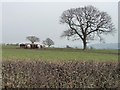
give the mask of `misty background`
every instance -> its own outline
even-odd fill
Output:
[[[85,7],[83,6],[91,5],[95,6],[98,10],[107,12],[111,17],[116,29],[116,33],[109,35],[104,36],[106,45],[107,44],[110,44],[114,47],[117,47],[112,45],[112,44],[117,43],[118,43],[118,3],[116,2],[3,2],[2,5],[2,43],[31,43],[25,38],[28,36],[33,35],[40,38],[40,43],[47,38],[51,38],[55,43],[54,47],[64,47],[67,45],[71,46],[72,47],[82,47],[82,41],[79,40],[75,41],[71,41],[66,39],[68,38],[62,38],[60,37],[63,31],[64,31],[67,29],[67,25],[60,24],[59,19],[60,21],[60,17],[63,12],[64,11],[69,9],[72,8]],[[99,42],[99,40],[97,41],[93,41],[89,43],[88,44],[88,45],[99,44],[100,46],[105,44]]]

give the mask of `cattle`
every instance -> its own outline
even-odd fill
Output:
[[[37,49],[38,48],[37,44],[30,44],[32,50],[33,49]]]
[[[43,48],[43,46],[39,44],[37,44],[38,49],[39,48]]]
[[[20,48],[29,49],[34,49],[43,48],[43,46],[39,44],[20,44]]]
[[[39,44],[36,46],[39,48],[41,48]]]
[[[31,46],[32,45],[28,44],[27,43],[26,48],[31,48]]]
[[[40,48],[43,48],[42,44],[41,46],[40,44]]]
[[[24,44],[20,44],[20,48],[25,48],[27,46]]]

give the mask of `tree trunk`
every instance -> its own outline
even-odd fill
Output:
[[[34,49],[34,42],[32,42],[31,48]]]
[[[50,45],[47,46],[50,47]]]
[[[87,46],[87,44],[86,40],[83,40],[83,50],[86,50]]]

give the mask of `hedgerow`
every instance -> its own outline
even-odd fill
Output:
[[[72,62],[74,61],[69,62],[57,63],[53,63],[41,61],[20,61],[18,60],[14,61],[10,61],[6,60],[8,61],[3,61],[2,66],[2,87],[4,88],[8,87],[6,88],[120,88],[120,82],[119,77],[120,79],[120,73],[119,62],[83,62],[85,61],[77,62],[78,61]]]

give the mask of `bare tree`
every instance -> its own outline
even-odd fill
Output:
[[[44,41],[43,42],[44,45],[48,45],[49,48],[51,45],[54,45],[53,39],[52,41],[50,38],[48,38]]]
[[[32,44],[34,44],[34,42],[39,42],[40,40],[38,37],[34,36],[29,36],[25,38],[30,41],[31,41]]]
[[[81,39],[83,43],[84,48],[83,49],[85,50],[87,46],[87,43],[91,40],[95,40],[96,36],[97,37],[101,40],[99,41],[103,40],[102,35],[112,33],[115,29],[110,16],[105,12],[102,12],[100,11],[96,8],[92,6],[87,6],[79,8],[74,8],[64,11],[61,16],[60,21],[63,24],[67,24],[68,26],[68,30],[64,31],[62,35],[60,36],[63,37],[73,38],[73,40],[77,40]]]

